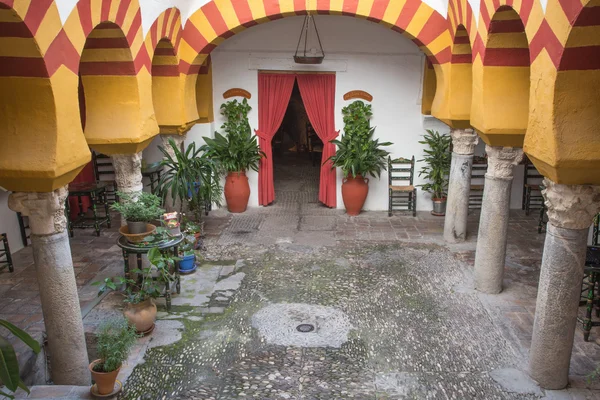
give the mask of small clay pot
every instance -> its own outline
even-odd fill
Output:
[[[227,204],[228,210],[233,213],[241,213],[246,210],[250,194],[250,189],[246,173],[242,171],[243,172],[229,172],[226,178],[224,189],[224,193]]]
[[[157,308],[152,298],[150,298],[138,304],[133,304],[129,303],[123,312],[124,316],[128,319],[130,325],[134,326],[138,332],[146,332],[150,330],[155,323],[157,312]]]
[[[97,364],[102,360],[98,359],[92,362],[89,366],[90,371],[93,379],[96,384],[97,390],[99,395],[107,395],[113,392],[115,384],[118,374],[120,370],[120,367],[115,370],[110,372],[97,372],[92,369]]]
[[[359,215],[368,195],[369,186],[368,185],[369,179],[361,176],[363,175],[357,175],[355,178],[348,174],[348,177],[344,178],[342,186],[342,198],[348,215],[353,216]]]

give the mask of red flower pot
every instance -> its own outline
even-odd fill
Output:
[[[228,210],[233,213],[241,213],[246,210],[250,194],[250,189],[247,176],[245,172],[229,172],[226,178],[226,182],[224,188],[224,193],[227,204]]]
[[[369,179],[357,174],[356,179],[350,175],[348,177],[344,178],[342,186],[342,198],[348,215],[353,216],[359,215],[368,195],[369,186],[368,185]]]

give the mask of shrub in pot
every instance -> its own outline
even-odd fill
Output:
[[[428,146],[424,149],[425,157],[418,162],[426,162],[419,173],[420,178],[422,175],[428,182],[419,186],[425,191],[431,194],[433,203],[433,209],[432,214],[438,216],[445,216],[448,184],[451,162],[451,154],[450,149],[451,139],[450,135],[440,134],[436,131],[428,130],[419,143]]]
[[[0,384],[4,385],[6,389],[13,393],[19,388],[23,389],[27,394],[31,393],[20,377],[19,364],[15,350],[13,346],[4,335],[0,335]],[[5,320],[0,319],[0,325],[10,332],[14,336],[33,350],[35,354],[39,353],[41,349],[40,344],[27,333],[9,322]],[[14,399],[14,395],[10,393],[0,390],[0,395],[10,399]]]
[[[188,273],[194,270],[196,259],[195,252],[193,247],[193,243],[188,241],[187,242],[187,238],[184,243],[179,246],[179,257],[181,258],[178,264],[179,271],[183,273]]]
[[[144,192],[139,192],[129,193],[117,192],[120,202],[112,203],[111,209],[120,213],[122,218],[126,220],[129,234],[139,234],[148,232],[147,227],[148,223],[157,219],[166,211],[161,208],[161,200],[158,196]]]
[[[137,279],[130,278],[119,276],[106,278],[102,281],[92,283],[95,285],[102,285],[99,291],[98,296],[109,290],[118,291],[123,295],[126,306],[123,313],[131,325],[135,327],[138,332],[142,333],[146,333],[152,330],[156,319],[157,308],[153,300],[161,295],[166,282],[174,282],[176,277],[174,273],[175,263],[180,259],[162,253],[156,246],[148,251],[148,256],[151,266],[142,269],[136,268],[130,271],[131,274],[137,274]]]
[[[369,121],[371,114],[371,105],[366,105],[361,101],[356,101],[343,109],[345,126],[343,135],[340,140],[330,141],[337,146],[336,154],[329,158],[333,168],[337,167],[341,168],[344,176],[342,187],[342,196],[347,214],[353,216],[359,214],[366,200],[368,193],[368,175],[379,178],[382,170],[386,169],[386,159],[389,153],[381,147],[390,146],[391,142],[380,143],[378,139],[373,139],[375,128],[370,128]]]
[[[202,148],[206,156],[217,161],[222,171],[227,174],[224,189],[225,197],[229,212],[238,213],[246,211],[250,193],[250,189],[246,172],[250,169],[258,172],[259,160],[266,155],[260,149],[256,137],[252,134],[248,119],[248,114],[251,109],[245,98],[241,103],[236,100],[228,101],[221,106],[221,113],[227,119],[221,128],[226,135],[215,132],[215,138],[203,137],[206,143]]]
[[[89,367],[92,377],[96,384],[96,390],[99,395],[107,395],[113,392],[117,376],[123,363],[127,358],[138,337],[134,327],[128,324],[124,317],[107,321],[100,325],[96,334],[97,344],[97,350],[99,359],[93,361]]]

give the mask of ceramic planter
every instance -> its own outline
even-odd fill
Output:
[[[359,215],[368,195],[369,186],[368,185],[369,179],[357,174],[356,179],[350,175],[348,177],[344,178],[342,186],[342,198],[348,215],[353,216]]]
[[[120,367],[115,370],[110,372],[97,372],[92,369],[97,364],[102,360],[98,359],[92,362],[89,367],[92,377],[96,384],[97,390],[99,395],[106,395],[111,394],[114,390],[115,383],[119,372],[120,371]]]
[[[433,209],[431,213],[432,215],[439,216],[445,216],[446,207],[447,199],[445,198],[432,198],[433,204]]]
[[[179,270],[182,272],[186,272],[190,271],[194,268],[195,264],[195,256],[196,255],[193,254],[189,255],[183,256],[179,262]]]
[[[233,213],[241,213],[246,210],[250,194],[250,189],[247,176],[245,172],[229,172],[226,178],[226,182],[224,188],[224,193],[227,204],[228,210]]]
[[[147,222],[143,222],[135,221],[136,222],[131,221],[127,221],[128,231],[129,234],[140,234],[146,232]]]
[[[150,298],[138,304],[127,304],[127,306],[123,312],[124,315],[132,326],[135,326],[136,330],[141,333],[150,331],[155,323],[157,312],[157,308],[152,298]]]

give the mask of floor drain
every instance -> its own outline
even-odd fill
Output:
[[[303,333],[307,333],[311,332],[315,330],[315,326],[311,324],[299,324],[296,329],[300,332]]]

